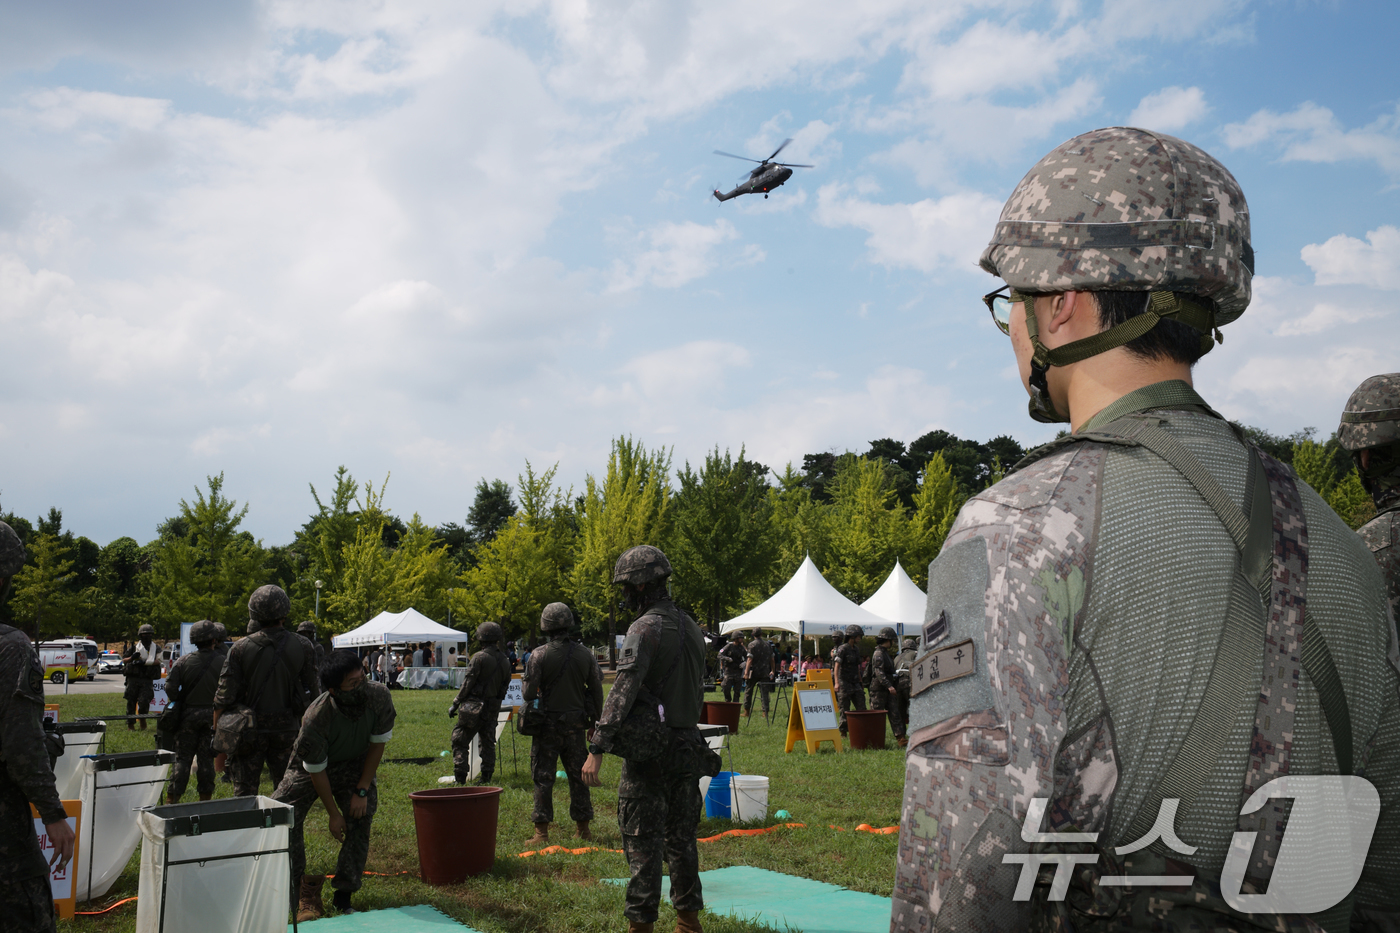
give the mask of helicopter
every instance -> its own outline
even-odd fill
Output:
[[[714,154],[759,163],[739,185],[727,193],[722,193],[716,188],[712,195],[721,202],[746,194],[763,192],[766,200],[769,191],[782,185],[791,177],[793,168],[812,168],[812,165],[777,163],[772,161],[793,139],[788,137],[767,159],[757,160],[716,150]]]

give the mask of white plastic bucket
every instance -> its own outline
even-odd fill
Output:
[[[699,779],[699,789],[702,803],[708,792],[709,786],[712,779],[708,776],[702,775]]]
[[[733,819],[738,822],[760,821],[766,818],[769,782],[768,777],[752,775],[735,775],[731,780],[733,807]]]

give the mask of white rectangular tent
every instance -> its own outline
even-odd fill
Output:
[[[412,608],[397,613],[382,612],[361,626],[348,632],[332,637],[333,648],[349,648],[421,642],[463,642],[468,640],[467,635],[433,621]]]
[[[851,624],[860,625],[866,635],[874,635],[882,628],[893,625],[902,636],[903,625],[864,609],[845,597],[826,581],[808,556],[789,581],[773,596],[758,607],[721,624],[720,631],[725,634],[739,629],[770,629],[790,632],[802,637],[814,637],[838,634]]]

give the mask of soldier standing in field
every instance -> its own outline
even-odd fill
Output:
[[[1250,304],[1253,269],[1249,210],[1235,177],[1210,155],[1181,139],[1136,128],[1112,127],[1086,133],[1057,146],[1027,173],[1004,207],[980,265],[1006,283],[983,299],[1015,362],[1035,421],[1068,423],[1072,432],[1029,454],[1004,479],[966,502],[929,570],[924,649],[940,653],[913,700],[891,930],[1243,931],[1347,931],[1356,911],[1394,911],[1400,902],[1395,880],[1400,833],[1400,651],[1377,564],[1358,536],[1288,468],[1253,446],[1194,390],[1192,368]],[[1344,778],[1363,772],[1377,805],[1369,849],[1338,857],[1361,831],[1347,806]],[[1281,774],[1325,789],[1269,798],[1267,787]],[[1078,859],[1054,886],[1037,881],[1044,857]],[[1319,830],[1316,845],[1282,845],[1307,820]],[[1316,914],[1291,913],[1304,895]]]
[[[743,634],[740,630],[731,633],[729,642],[718,652],[721,669],[721,683],[725,702],[738,702],[742,699],[745,664],[748,655],[743,643]]]
[[[1338,431],[1338,441],[1343,448],[1351,451],[1365,487],[1372,497],[1378,514],[1358,531],[1375,557],[1387,582],[1389,600],[1393,616],[1400,622],[1400,372],[1369,377],[1354,391],[1347,404]]]
[[[0,622],[0,691],[0,900],[4,913],[4,929],[16,933],[56,933],[56,922],[49,876],[51,867],[65,868],[73,858],[75,837],[56,789],[49,748],[42,725],[44,702],[42,665],[27,632]],[[0,606],[7,600],[12,577],[24,566],[25,552],[19,537],[7,523],[0,521]],[[54,851],[52,865],[43,858],[30,806],[36,807]]]
[[[630,626],[618,658],[617,678],[592,737],[583,777],[592,786],[601,786],[602,753],[612,751],[639,695],[648,703],[660,701],[664,751],[651,760],[624,759],[618,791],[618,819],[630,872],[624,912],[630,933],[652,933],[659,909],[663,859],[669,867],[671,901],[677,913],[677,933],[702,933],[698,913],[704,907],[695,835],[701,812],[698,778],[707,749],[697,729],[704,689],[705,637],[696,623],[670,600],[665,583],[672,571],[666,556],[654,546],[640,545],[625,552],[615,564],[614,583],[621,584],[626,605],[639,616]]]
[[[556,764],[562,762],[570,792],[570,819],[576,823],[576,837],[591,840],[589,825],[594,816],[589,788],[582,778],[582,768],[587,758],[586,733],[596,721],[602,708],[603,692],[601,669],[591,653],[569,637],[575,616],[566,604],[556,602],[544,607],[539,628],[548,639],[547,645],[533,652],[523,675],[522,695],[527,706],[538,700],[548,719],[544,731],[531,737],[531,767],[534,790],[533,822],[536,832],[526,845],[548,845],[548,827],[554,818],[553,790],[557,775]]]
[[[850,624],[845,631],[845,641],[833,650],[833,677],[840,713],[839,730],[842,736],[847,735],[848,729],[846,714],[853,706],[857,711],[866,711],[865,692],[862,684],[861,657],[858,643],[864,632],[860,625]]]
[[[502,702],[506,695],[511,677],[511,666],[508,658],[498,646],[503,634],[500,624],[487,622],[477,626],[476,637],[483,647],[470,657],[463,684],[449,709],[449,716],[459,719],[451,737],[455,779],[458,784],[464,784],[470,771],[470,744],[473,737],[478,735],[481,770],[475,784],[486,785],[493,777],[496,758],[496,729]]]
[[[892,732],[897,742],[904,736],[904,725],[899,716],[895,665],[889,650],[898,635],[893,628],[888,626],[881,629],[876,638],[876,647],[869,662],[870,680],[870,709],[875,710],[887,710]]]
[[[297,627],[297,633],[308,640],[313,646],[315,653],[315,661],[318,671],[326,656],[326,650],[323,644],[317,639],[317,628],[315,620],[306,620]]]
[[[907,732],[912,686],[912,669],[917,656],[917,638],[907,637],[903,639],[900,653],[894,658],[896,677],[897,698],[895,707],[900,725],[900,731],[897,737],[897,742],[900,747],[907,747]]]
[[[237,797],[258,795],[263,765],[267,765],[274,787],[280,784],[289,761],[307,696],[316,694],[316,672],[312,644],[296,633],[285,629],[284,622],[290,611],[290,600],[280,587],[270,584],[258,588],[250,596],[248,606],[250,628],[257,626],[257,632],[233,645],[223,666],[213,704],[215,728],[222,710],[239,703],[253,709],[256,717],[256,734],[250,750],[228,760]]]
[[[745,673],[746,683],[743,714],[746,718],[750,716],[755,688],[759,692],[762,712],[765,717],[769,714],[769,686],[773,683],[774,657],[771,645],[763,638],[761,630],[754,630],[753,639],[748,645]]]
[[[197,650],[178,659],[172,667],[167,679],[166,693],[175,709],[167,709],[165,715],[178,714],[179,722],[175,737],[176,761],[171,769],[167,793],[168,804],[178,803],[188,785],[191,768],[197,761],[196,788],[200,801],[212,799],[215,788],[214,754],[211,744],[213,733],[213,702],[225,656],[221,650],[216,650],[216,629],[213,621],[201,620],[191,627],[190,638]]]
[[[138,714],[142,717],[139,721],[141,730],[147,729],[147,721],[145,717],[154,698],[153,682],[161,677],[160,648],[154,641],[154,628],[147,623],[138,628],[138,639],[124,659],[126,715],[131,716]],[[135,722],[127,720],[127,729],[135,729]]]

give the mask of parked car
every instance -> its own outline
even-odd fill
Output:
[[[124,669],[124,665],[120,653],[113,651],[103,651],[98,659],[98,673],[122,673]]]

